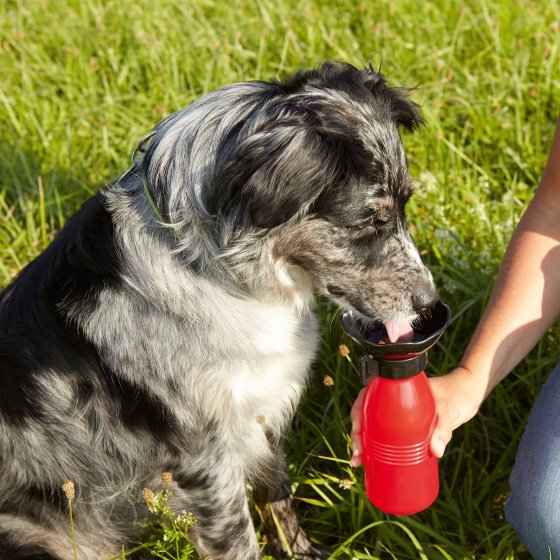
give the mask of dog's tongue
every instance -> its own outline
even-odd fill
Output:
[[[387,332],[390,342],[393,343],[399,341],[408,341],[412,340],[414,332],[412,327],[409,321],[405,320],[399,320],[395,321],[391,321],[384,323],[385,328]]]

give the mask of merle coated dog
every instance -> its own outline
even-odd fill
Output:
[[[326,63],[316,70],[302,71],[282,82],[253,81],[224,86],[161,121],[138,146],[131,169],[86,202],[43,253],[26,267],[0,296],[0,559],[71,560],[67,501],[61,491],[62,481],[70,478],[75,484],[74,518],[79,559],[98,560],[119,552],[122,543],[134,541],[137,523],[147,512],[140,498],[143,487],[155,487],[163,470],[174,473],[172,508],[192,512],[198,523],[190,532],[199,553],[214,559],[255,560],[261,557],[246,497],[248,483],[268,499],[297,558],[313,558],[318,554],[295,520],[281,443],[303,390],[318,342],[313,293],[326,295],[338,304],[384,322],[395,337],[406,332],[409,323],[437,300],[437,291],[408,232],[403,208],[413,188],[398,128],[415,129],[421,121],[419,111],[402,90],[388,87],[381,73],[341,63]]]

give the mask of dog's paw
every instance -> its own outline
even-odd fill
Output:
[[[303,530],[300,527],[297,533],[297,538],[289,543],[287,543],[277,534],[270,535],[266,549],[266,553],[271,555],[277,560],[327,560],[331,556],[329,552],[314,547]]]
[[[268,542],[266,552],[278,560],[290,559],[294,560],[320,560],[329,558],[329,553],[315,548],[299,523],[293,507],[293,496],[267,503],[263,509],[263,520],[268,530]]]

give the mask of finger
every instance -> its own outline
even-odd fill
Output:
[[[352,445],[352,457],[350,463],[352,467],[356,468],[363,464],[362,455],[361,426],[361,411],[365,389],[362,389],[359,394],[352,408],[351,413],[352,429],[350,434]]]
[[[352,457],[350,462],[351,466],[355,467],[359,467],[362,463],[362,450],[361,433],[357,432],[353,430],[350,434],[352,446]]]
[[[352,427],[353,431],[360,431],[361,427],[361,413],[364,395],[365,393],[365,387],[359,393],[352,407],[350,415],[352,422]]]
[[[350,466],[354,468],[358,468],[363,465],[363,459],[361,454],[357,454],[356,450],[354,453],[350,461]]]

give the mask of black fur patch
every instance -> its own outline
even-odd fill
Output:
[[[5,533],[0,530],[0,560],[60,560],[59,558],[54,556],[41,547],[33,545],[27,546],[23,545],[21,546],[14,543],[13,542],[9,534]]]
[[[172,412],[162,403],[158,399],[155,395],[150,393],[142,386],[121,379],[114,386],[117,392],[113,397],[116,397],[114,402],[124,426],[132,430],[139,430],[148,432],[158,441],[164,441],[170,436],[174,427]]]
[[[81,211],[72,218],[49,247],[19,274],[16,280],[0,294],[0,413],[8,422],[21,423],[27,417],[39,420],[42,416],[40,396],[36,391],[36,380],[49,371],[61,376],[79,374],[99,366],[100,362],[95,350],[74,325],[72,315],[79,307],[81,314],[94,304],[99,291],[104,285],[120,283],[117,251],[113,241],[113,228],[110,216],[103,206],[99,195],[86,202]]]

